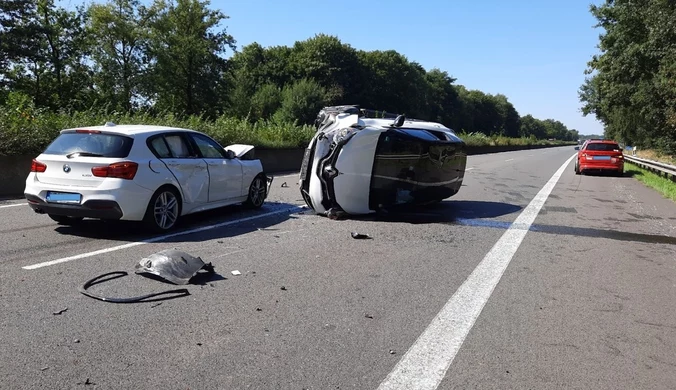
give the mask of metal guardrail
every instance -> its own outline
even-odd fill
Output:
[[[670,179],[676,183],[676,166],[655,161],[643,159],[634,156],[626,155],[624,157],[625,161],[628,161],[652,172],[657,174],[659,176],[663,176]]]

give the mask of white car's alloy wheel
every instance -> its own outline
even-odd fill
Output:
[[[178,201],[175,195],[169,191],[165,191],[155,200],[154,211],[155,220],[158,226],[163,229],[170,229],[175,223],[178,216]]]
[[[258,208],[262,206],[266,197],[266,193],[267,189],[266,186],[266,182],[262,175],[258,175],[253,181],[250,187],[249,191],[249,195],[247,200],[247,204],[251,207]]]

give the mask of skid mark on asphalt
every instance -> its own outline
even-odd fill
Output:
[[[24,270],[32,270],[53,265],[103,254],[146,244],[164,241],[170,238],[211,230],[240,223],[259,219],[275,215],[284,214],[292,214],[296,212],[304,210],[305,206],[297,206],[289,208],[283,208],[260,214],[219,223],[178,232],[155,237],[140,241],[116,246],[72,256],[22,267]]]
[[[380,385],[379,389],[436,389],[440,384],[457,353],[511,260],[565,169],[576,155],[573,155],[560,167],[521,213],[475,269],[441,310]]]

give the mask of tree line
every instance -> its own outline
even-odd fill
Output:
[[[676,2],[672,0],[606,0],[603,4],[590,6],[590,12],[598,22],[597,27],[603,28],[598,45],[600,53],[592,58],[585,73],[589,75],[580,89],[580,97],[585,115],[593,114],[605,124],[605,138],[617,139],[630,145],[638,145],[644,148],[653,148],[676,156]]]
[[[56,6],[53,0],[0,0],[0,106],[29,97],[35,106],[54,112],[77,112],[94,108],[114,112],[173,113],[179,116],[198,116],[209,119],[225,116],[256,121],[310,124],[322,106],[338,104],[357,104],[365,108],[403,113],[408,116],[440,122],[460,132],[543,139],[576,140],[579,132],[554,119],[541,120],[530,115],[521,116],[504,94],[492,95],[456,84],[456,79],[438,68],[428,70],[394,50],[362,51],[341,42],[337,37],[319,34],[290,46],[263,47],[256,42],[237,50],[235,38],[220,24],[230,17],[218,10],[211,9],[208,0],[155,0],[147,7],[138,0],[108,0],[69,10]]]

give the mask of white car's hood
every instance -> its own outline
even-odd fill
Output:
[[[235,153],[236,157],[239,158],[241,157],[253,149],[254,147],[253,145],[239,144],[235,144],[225,147],[225,151],[229,150]]]

